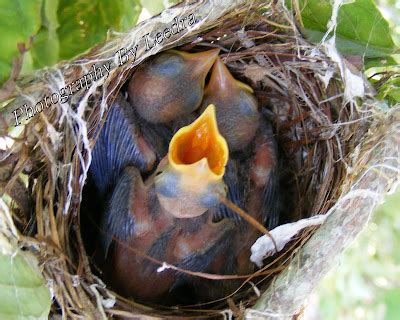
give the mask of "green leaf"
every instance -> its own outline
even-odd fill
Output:
[[[347,55],[359,55],[365,57],[384,57],[394,53],[395,46],[391,37],[388,23],[384,18],[372,0],[356,0],[350,3],[344,4],[340,7],[338,15],[336,34],[337,35],[336,42],[338,48],[341,53]],[[327,24],[332,14],[332,6],[330,1],[308,0],[299,0],[299,5],[306,34],[312,42],[320,42],[327,30]]]
[[[400,288],[393,288],[395,289],[386,290],[384,296],[385,308],[385,318],[383,318],[388,320],[392,319],[398,319],[398,317],[400,313],[400,306],[398,302],[399,300],[400,292]]]
[[[31,52],[35,70],[41,68],[45,66],[50,66],[56,64],[59,60],[59,43],[58,38],[56,33],[51,33],[46,27],[42,27],[39,32],[35,37]]]
[[[33,257],[28,254],[17,249],[16,255],[6,255],[0,254],[0,319],[47,319],[50,310],[51,302],[50,293],[38,269]]]
[[[123,9],[123,13],[121,18],[121,22],[120,31],[127,31],[132,28],[134,27],[137,22],[142,9],[142,7],[139,1],[137,0],[123,0],[122,3]]]
[[[44,10],[44,18],[43,25],[47,27],[51,32],[56,31],[59,25],[58,20],[57,12],[59,3],[59,0],[43,0],[45,1]]]
[[[368,58],[366,59],[364,64],[365,66],[365,70],[370,69],[368,68],[379,67],[377,68],[385,67],[398,66],[399,64],[394,58],[393,56],[385,56],[387,57],[372,58]]]
[[[30,74],[35,70],[32,56],[30,51],[29,51],[24,54],[24,55],[22,67],[20,75],[22,76],[25,75]]]
[[[59,41],[57,33],[58,23],[57,11],[59,0],[44,0],[44,4],[42,8],[42,26],[38,34],[34,37],[34,41],[32,47],[31,53],[34,65],[36,69],[55,64],[59,61]]]
[[[178,0],[141,0],[141,3],[144,9],[146,9],[150,14],[152,16],[156,15],[160,13],[165,9],[171,7],[171,6],[181,1]]]
[[[144,8],[153,16],[160,13],[161,12],[165,9],[164,1],[162,0],[157,0],[151,1],[145,0],[141,0],[141,3],[143,7]]]
[[[41,10],[42,0],[16,0],[12,1],[6,0],[0,0],[0,32],[1,36],[0,65],[0,83],[6,80],[9,76],[11,70],[12,60],[19,54],[18,47],[19,43],[27,45],[29,44],[29,38],[37,33],[41,25]]]
[[[384,99],[388,100],[389,102],[393,104],[400,103],[400,74],[399,76],[390,78],[388,81],[379,88],[378,97],[379,98],[383,100]]]
[[[61,45],[60,50],[60,57],[63,59],[70,59],[83,52],[106,39],[107,31],[111,29],[118,31],[127,30],[128,26],[133,27],[136,22],[140,12],[139,0],[135,1],[130,1],[126,0],[113,2],[109,1],[93,0],[78,0],[72,2],[68,0],[60,0],[60,4],[58,12],[60,27],[58,30],[58,34]]]

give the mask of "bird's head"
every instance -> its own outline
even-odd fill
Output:
[[[193,123],[178,130],[170,142],[168,156],[168,162],[161,172],[156,176],[155,181],[156,190],[158,198],[162,207],[171,214],[176,217],[183,218],[195,217],[200,215],[219,202],[219,197],[226,194],[226,187],[223,181],[223,177],[229,156],[228,146],[224,138],[219,132],[217,124],[214,105],[209,105],[206,109]]]
[[[219,49],[214,49],[196,53],[191,53],[175,50],[169,50],[158,55],[142,64],[133,75],[129,83],[128,89],[130,100],[141,117],[152,123],[167,123],[175,120],[178,118],[187,116],[199,108],[203,97],[206,76],[218,56]]]
[[[195,53],[191,53],[184,51],[174,50],[170,50],[166,52],[182,59],[180,63],[186,70],[190,76],[195,81],[200,83],[203,88],[204,86],[206,76],[210,70],[217,58],[220,51],[219,49],[213,49],[209,50]]]
[[[243,91],[248,93],[253,94],[253,89],[246,84],[240,81],[235,79],[221,59],[217,58],[213,64],[212,71],[209,83],[205,89],[205,95],[211,95],[214,97],[219,97],[222,99],[229,97],[232,97],[232,92]]]
[[[243,150],[250,144],[254,137],[258,128],[260,115],[257,101],[253,93],[253,89],[244,83],[235,79],[221,59],[217,58],[213,66],[210,79],[205,89],[201,110],[203,110],[210,104],[216,105],[216,113],[220,131],[227,141],[229,147],[231,152]]]

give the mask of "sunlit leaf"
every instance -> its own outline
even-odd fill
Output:
[[[60,26],[58,30],[58,34],[60,42],[60,55],[61,59],[70,59],[106,39],[107,31],[110,29],[120,31],[134,26],[140,13],[139,0],[135,1],[115,1],[87,0],[79,0],[72,2],[68,0],[60,0],[60,4],[58,13]]]
[[[59,26],[57,13],[59,2],[59,0],[45,0],[45,4],[43,8],[44,14],[44,18],[43,25],[44,25],[51,31],[55,31],[58,27]]]
[[[387,57],[379,57],[366,59],[364,64],[365,70],[375,67],[383,67],[396,66],[399,64],[398,63],[394,58],[390,56],[385,56]]]
[[[30,37],[37,33],[41,25],[41,10],[42,0],[0,0],[0,29],[1,39],[0,62],[0,83],[8,78],[11,70],[12,60],[19,54],[18,47],[18,43],[28,45]]]
[[[32,56],[35,69],[38,69],[45,66],[50,66],[56,64],[59,60],[59,49],[60,45],[58,40],[57,33],[49,31],[46,27],[42,27],[39,32],[35,37],[35,40],[33,44],[32,49],[30,52]]]
[[[34,38],[31,53],[33,60],[35,68],[40,68],[42,67],[56,64],[59,60],[59,46],[60,46],[57,33],[58,23],[57,11],[59,0],[44,0],[44,4],[42,8],[42,26],[38,33]]]
[[[385,310],[385,319],[398,319],[398,317],[400,313],[400,306],[399,302],[400,292],[400,288],[396,288],[387,291],[384,296]]]
[[[392,104],[400,103],[400,75],[399,77],[395,77],[387,81],[379,90],[378,96],[380,99],[384,99],[389,100]]]
[[[162,0],[155,0],[151,1],[145,0],[141,0],[141,3],[143,7],[144,8],[152,15],[158,14],[165,9],[164,1]]]
[[[51,302],[50,293],[45,283],[43,278],[37,269],[33,258],[26,253],[18,249],[15,255],[6,255],[0,254],[0,319],[47,319],[50,310]]]
[[[120,31],[127,31],[135,26],[139,16],[142,9],[142,5],[141,7],[139,0],[124,0],[122,1],[123,9],[123,13],[121,18],[121,22]]]
[[[390,34],[389,25],[380,12],[372,0],[356,0],[344,4],[340,7],[337,20],[336,39],[338,49],[345,55],[359,55],[365,57],[383,57],[391,54],[396,50]],[[307,36],[314,42],[320,42],[327,30],[327,24],[332,14],[332,8],[331,1],[323,0],[298,0],[299,3],[302,19]]]
[[[181,1],[177,0],[150,0],[152,1],[146,0],[141,0],[141,3],[143,7],[144,8],[153,16],[158,14],[164,10],[165,9]]]

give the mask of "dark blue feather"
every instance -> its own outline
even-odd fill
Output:
[[[245,194],[248,188],[245,184],[248,184],[248,179],[242,177],[242,173],[239,169],[239,160],[235,160],[231,158],[228,162],[225,170],[224,181],[228,189],[227,195],[227,199],[229,200],[239,207],[244,209],[245,205],[246,196]],[[214,221],[218,221],[223,219],[228,218],[232,219],[237,222],[241,221],[242,219],[239,215],[230,209],[225,206],[224,204],[220,203],[213,218]]]
[[[279,223],[279,186],[278,163],[279,165],[278,156],[278,149],[277,145],[271,125],[269,121],[265,119],[260,128],[260,136],[263,136],[268,146],[269,151],[270,149],[269,155],[271,158],[272,167],[271,168],[261,196],[262,197],[261,202],[262,200],[261,212],[264,226],[269,230],[275,228]]]
[[[109,188],[113,185],[123,169],[128,165],[134,166],[143,171],[147,171],[155,160],[155,156],[153,152],[149,152],[150,148],[145,152],[141,150],[142,146],[137,142],[141,134],[137,121],[131,106],[119,95],[114,103],[111,107],[104,125],[102,128],[93,150],[92,155],[92,163],[90,167],[90,172],[96,185],[102,197]]]
[[[134,217],[130,210],[131,205],[130,201],[135,201],[135,197],[133,196],[137,190],[138,186],[137,182],[142,179],[139,172],[136,168],[131,167],[127,167],[123,172],[117,182],[107,205],[102,219],[100,223],[100,227],[104,235],[101,239],[102,252],[104,252],[104,257],[106,257],[113,237],[116,237],[118,240],[125,241],[134,233],[134,226],[135,222]]]

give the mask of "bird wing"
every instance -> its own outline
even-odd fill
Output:
[[[108,202],[105,210],[100,221],[100,228],[104,236],[100,237],[101,241],[102,252],[104,252],[104,257],[107,257],[108,251],[111,243],[114,237],[122,241],[127,240],[134,232],[135,221],[133,216],[130,211],[131,205],[131,201],[136,201],[135,197],[132,196],[140,186],[137,182],[141,182],[141,177],[139,171],[133,167],[127,167],[120,176],[117,181],[114,189]]]
[[[261,210],[263,218],[263,223],[266,228],[270,230],[278,226],[279,222],[279,181],[278,172],[277,168],[273,168],[270,172],[266,185],[263,190],[262,195],[262,205]]]
[[[157,158],[157,162],[164,158],[168,151],[169,143],[171,141],[173,134],[173,130],[168,126],[164,124],[153,124],[141,118],[140,117],[139,125],[145,139],[149,144],[152,148],[156,154]]]
[[[239,168],[241,166],[248,167],[248,160],[246,164],[245,164],[238,160],[230,158],[225,169],[224,182],[228,189],[226,197],[229,200],[239,207],[244,208],[245,207],[246,193],[248,189],[249,180],[247,176],[248,174],[248,170],[245,172]],[[237,222],[241,221],[241,217],[236,213],[229,208],[224,205],[225,204],[220,203],[214,215],[213,221],[219,221],[225,218],[232,219]]]
[[[254,166],[261,165],[257,163],[257,152],[261,152],[264,156],[261,166],[264,166],[264,170],[268,172],[263,178],[262,184],[264,185],[261,194],[261,215],[264,226],[268,229],[273,229],[278,225],[279,221],[279,171],[278,150],[271,124],[265,119],[260,127],[260,132],[257,140],[256,141],[256,153]],[[258,147],[261,150],[257,150]]]
[[[132,165],[144,172],[148,171],[153,167],[156,157],[154,153],[141,134],[133,108],[121,95],[118,95],[109,112],[105,123],[100,132],[92,153],[92,162],[90,167],[90,171],[96,186],[102,196],[112,186],[123,169],[128,165]]]
[[[258,216],[265,227],[271,229],[277,226],[279,221],[279,178],[277,154],[277,146],[270,123],[266,120],[260,125],[254,145],[254,152],[250,152],[250,156],[243,151],[240,156],[231,157],[226,167],[224,178],[224,182],[228,188],[227,199],[239,207],[245,210],[254,206],[249,205],[248,201],[256,201],[260,204],[254,207],[260,208],[260,212],[247,212],[257,218]],[[217,209],[213,219],[215,221],[219,221],[225,218],[232,219],[237,222],[242,221],[238,214],[221,203]],[[259,196],[252,196],[253,192],[259,194]]]

